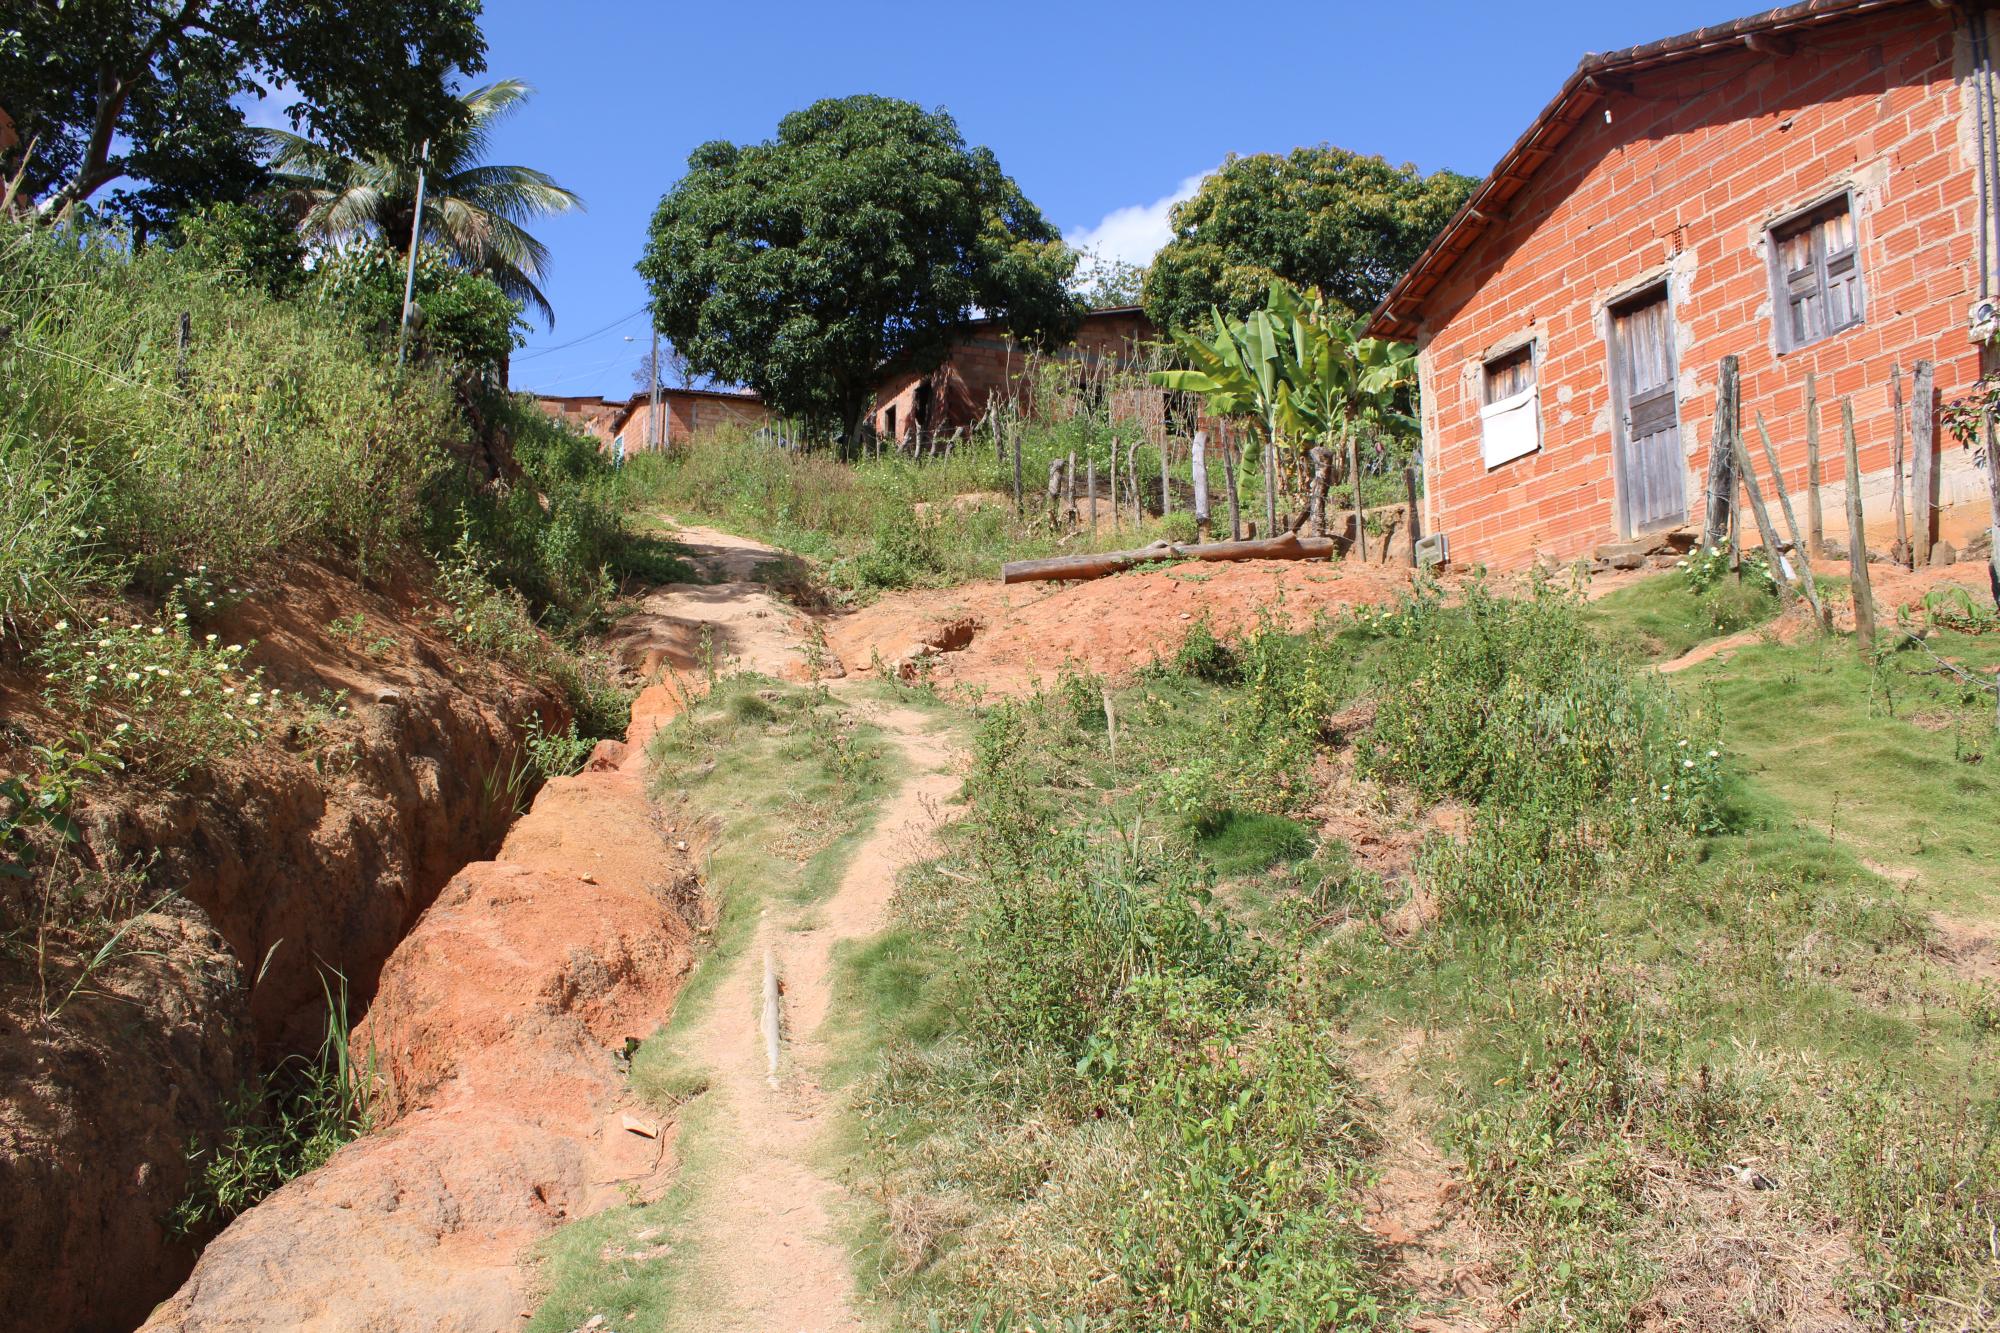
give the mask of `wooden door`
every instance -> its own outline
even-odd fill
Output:
[[[1667,293],[1664,286],[1612,310],[1612,371],[1615,394],[1614,450],[1622,532],[1627,536],[1676,525],[1686,520],[1685,465],[1679,434],[1676,365]]]

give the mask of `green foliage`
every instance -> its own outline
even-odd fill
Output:
[[[30,748],[30,767],[0,780],[0,878],[25,878],[42,842],[51,838],[64,845],[79,843],[83,834],[69,814],[77,797],[87,783],[123,766],[114,747],[101,747],[80,736],[56,745],[35,745]]]
[[[936,581],[950,569],[946,553],[947,539],[942,520],[924,514],[901,519],[888,515],[878,522],[871,547],[856,557],[853,567],[853,583],[864,589],[904,589]]]
[[[339,551],[366,562],[416,534],[426,486],[441,462],[436,444],[457,429],[450,393],[439,375],[394,373],[341,319],[229,283],[218,283],[201,253],[153,247],[135,258],[85,233],[59,236],[0,227],[0,257],[10,276],[0,295],[0,400],[0,520],[30,537],[3,554],[5,611],[16,626],[79,607],[84,596],[136,573],[156,579],[201,566],[231,577],[281,552]],[[179,342],[183,317],[191,335],[184,351]]]
[[[261,670],[247,667],[244,644],[223,643],[213,631],[197,636],[203,602],[198,598],[199,583],[177,584],[153,620],[115,623],[105,615],[88,624],[59,620],[49,627],[33,658],[46,677],[48,696],[95,735],[112,738],[129,761],[175,776],[231,753],[270,731],[297,701],[285,699],[278,688],[264,686]]]
[[[551,261],[547,248],[523,227],[524,222],[583,208],[580,198],[537,169],[484,162],[497,123],[523,105],[533,90],[510,78],[462,93],[441,133],[405,133],[389,147],[351,155],[279,129],[261,131],[276,189],[305,207],[299,230],[314,241],[343,247],[370,240],[382,241],[404,261],[416,221],[416,193],[420,172],[425,186],[422,241],[447,255],[455,265],[491,281],[511,302],[533,307],[552,328],[554,312],[540,288]],[[428,315],[449,301],[436,297],[423,303]]]
[[[531,764],[542,778],[568,776],[580,772],[596,744],[592,738],[579,735],[576,722],[572,719],[561,733],[547,730],[538,714],[530,718],[525,747]]]
[[[1476,583],[1466,589],[1460,607],[1447,608],[1435,590],[1406,600],[1396,615],[1371,620],[1371,628],[1391,644],[1395,689],[1384,694],[1374,726],[1359,746],[1363,771],[1412,786],[1431,799],[1447,796],[1574,819],[1702,829],[1716,821],[1719,747],[1707,725],[1664,686],[1633,677],[1621,659],[1591,637],[1576,600],[1542,584],[1528,600],[1501,599]]]
[[[101,3],[10,6],[0,30],[0,101],[14,121],[21,146],[34,145],[27,163],[26,194],[57,213],[124,174],[145,184],[122,202],[138,219],[149,220],[247,188],[258,177],[238,95],[259,93],[265,83],[284,88],[297,102],[292,116],[326,141],[348,147],[379,146],[412,131],[420,138],[444,128],[454,111],[445,78],[454,71],[477,72],[484,64],[478,0],[365,0],[336,7],[303,6],[272,0],[219,4],[202,0],[162,8],[139,0],[105,0]],[[19,165],[18,148],[0,156],[0,178],[11,177]],[[94,137],[100,118],[113,133]]]
[[[1212,306],[1241,319],[1260,306],[1273,280],[1320,289],[1349,319],[1368,314],[1469,194],[1476,181],[1445,170],[1424,177],[1415,168],[1323,145],[1294,149],[1289,155],[1232,156],[1203,182],[1195,197],[1174,206],[1172,240],[1157,254],[1145,281],[1146,311],[1162,329],[1193,329],[1205,320]]]
[[[255,1082],[245,1086],[225,1108],[227,1123],[221,1139],[209,1148],[192,1142],[187,1157],[198,1168],[189,1192],[168,1217],[168,1228],[179,1236],[204,1236],[216,1231],[288,1181],[323,1165],[340,1146],[369,1131],[379,1076],[373,1047],[358,1065],[351,1054],[346,980],[330,983],[322,973],[328,1020],[319,1050],[311,1057],[293,1056]]]
[[[416,356],[483,371],[495,371],[513,350],[523,345],[526,326],[521,319],[521,304],[488,278],[452,262],[441,248],[427,244],[418,253],[410,340]],[[314,300],[362,330],[380,354],[393,355],[401,323],[407,257],[388,244],[359,244],[324,259],[314,270],[311,286]]]
[[[247,203],[217,203],[187,213],[178,218],[172,243],[190,262],[215,274],[219,279],[235,282],[280,298],[296,295],[306,282],[305,253],[294,227],[269,200]]]
[[[986,148],[968,149],[950,115],[877,95],[822,100],[783,118],[774,139],[746,146],[716,140],[691,153],[686,175],[661,199],[639,269],[650,287],[657,325],[697,373],[753,387],[777,410],[844,433],[859,423],[884,363],[934,364],[978,308],[1003,321],[1012,335],[1033,346],[1065,337],[1079,313],[1065,286],[1076,259]]]

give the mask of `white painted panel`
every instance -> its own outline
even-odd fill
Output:
[[[1488,470],[1539,449],[1539,415],[1537,390],[1531,388],[1482,407],[1481,412],[1483,461]]]

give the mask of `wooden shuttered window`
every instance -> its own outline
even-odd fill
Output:
[[[1539,408],[1534,345],[1530,343],[1485,362],[1481,368],[1481,401],[1480,414],[1483,463],[1489,469],[1539,449]]]
[[[1774,300],[1781,351],[1796,349],[1862,322],[1865,314],[1856,232],[1850,198],[1842,196],[1772,228]]]

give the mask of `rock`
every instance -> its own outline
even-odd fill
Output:
[[[1960,554],[1951,542],[1941,540],[1932,547],[1929,564],[1933,567],[1944,567],[1957,563]]]
[[[1844,544],[1831,540],[1825,540],[1822,544],[1822,558],[1829,560],[1847,560],[1848,552]]]
[[[628,1132],[650,1139],[658,1139],[660,1132],[659,1126],[628,1114],[621,1114],[621,1127]]]
[[[374,702],[381,705],[388,705],[392,706],[398,704],[403,700],[400,692],[394,689],[384,689],[377,692],[374,698]]]
[[[1597,547],[1595,553],[1596,558],[1614,569],[1628,570],[1640,568],[1652,549],[1649,543],[1633,542],[1606,543]]]
[[[1673,552],[1662,552],[1648,556],[1647,563],[1650,568],[1657,570],[1671,570],[1678,566],[1683,557]]]

